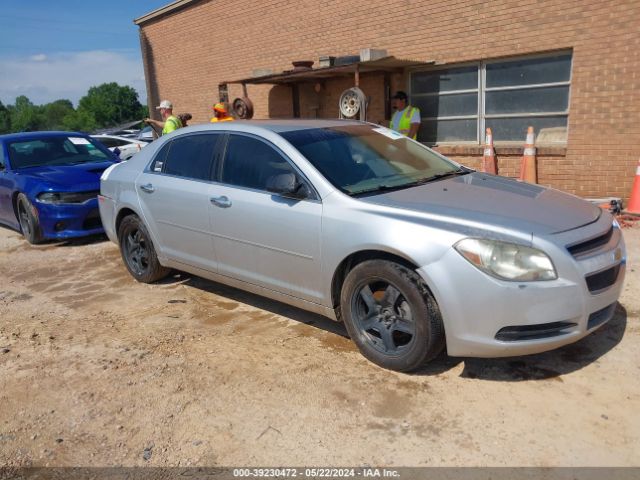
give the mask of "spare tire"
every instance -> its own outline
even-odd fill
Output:
[[[235,116],[240,119],[251,119],[254,114],[254,110],[253,105],[250,99],[246,97],[236,98],[232,103],[232,110]]]

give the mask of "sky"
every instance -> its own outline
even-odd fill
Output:
[[[69,99],[76,107],[79,99],[87,93],[89,87],[111,82],[131,86],[138,92],[141,104],[146,104],[146,92],[137,25],[133,24],[133,19],[166,5],[174,0],[0,0],[0,100],[5,105],[15,103],[15,98],[24,94],[35,104],[44,104],[59,99]]]

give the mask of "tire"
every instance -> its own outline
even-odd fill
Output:
[[[341,290],[341,309],[348,333],[363,355],[372,362],[386,369],[405,372],[414,370],[435,357],[441,352],[445,344],[444,328],[440,311],[433,296],[420,276],[414,271],[391,261],[381,260],[370,260],[357,265],[348,274]]]
[[[33,213],[33,206],[25,194],[20,193],[17,198],[17,213],[21,231],[26,240],[31,244],[36,244],[42,241],[42,237],[41,230],[38,218]]]
[[[126,267],[132,276],[138,281],[144,283],[152,283],[165,277],[169,274],[170,269],[162,266],[159,262],[153,243],[146,227],[137,215],[129,215],[122,220],[118,230],[118,237],[120,248],[122,258]]]

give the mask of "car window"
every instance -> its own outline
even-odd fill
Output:
[[[0,144],[0,170],[4,170],[6,168],[5,165],[5,159],[4,146],[1,142]]]
[[[98,138],[94,138],[97,140],[107,147],[110,148],[116,146],[116,144],[113,139],[101,137],[96,137]]]
[[[172,142],[168,142],[163,146],[162,146],[151,164],[149,170],[155,172],[160,173],[163,171],[166,158],[170,148]]]
[[[99,161],[113,160],[113,155],[101,144],[96,140],[75,135],[65,136],[55,135],[57,136],[46,137],[30,140],[19,140],[8,143],[8,151],[12,167],[16,169],[45,166],[78,164]]]
[[[264,142],[251,137],[231,134],[228,141],[221,179],[223,183],[260,190],[266,190],[267,181],[273,176],[285,173],[295,173],[294,169],[282,155],[272,147]]]
[[[164,163],[162,171],[167,174],[193,179],[206,180],[211,180],[212,164],[217,143],[222,134],[198,134],[179,137],[171,141]],[[157,159],[152,170],[158,171]]]
[[[338,127],[294,130],[289,132],[285,132],[281,135],[296,148],[335,186],[349,195],[367,194],[394,189],[406,188],[452,175],[462,175],[470,172],[424,146],[388,129],[370,125],[346,125]]]

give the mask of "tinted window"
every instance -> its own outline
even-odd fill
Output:
[[[149,169],[154,172],[162,172],[165,162],[168,153],[172,142],[168,142],[160,149],[153,161]]]
[[[420,109],[422,121],[418,136],[418,140],[429,143],[477,141],[486,126],[492,128],[494,141],[522,141],[526,134],[528,126],[533,126],[541,143],[566,143],[570,90],[572,53],[564,53],[559,55],[483,62],[471,67],[452,68],[411,73],[412,92],[411,103]],[[479,110],[478,101],[485,106]]]
[[[187,178],[203,180],[211,180],[212,163],[215,151],[217,141],[222,136],[219,134],[197,134],[176,138],[171,143],[164,164],[164,173]],[[157,164],[153,169],[157,169]]]
[[[272,147],[261,141],[251,137],[236,135],[230,135],[222,175],[222,182],[234,185],[261,190],[266,190],[267,180],[276,175],[293,172],[294,170],[284,157]]]
[[[13,168],[23,168],[50,165],[61,165],[78,164],[99,161],[114,160],[113,155],[99,141],[78,136],[55,136],[51,137],[41,137],[37,139],[11,142],[8,146],[9,157]]]
[[[285,132],[281,135],[296,148],[334,185],[346,193],[354,195],[392,189],[401,188],[449,175],[461,173],[458,166],[448,161],[434,152],[414,142],[399,134],[383,128],[360,125],[317,129],[307,129]]]
[[[489,63],[486,67],[486,84],[487,88],[498,87],[527,85],[560,82],[569,82],[571,75],[571,68],[572,54],[559,55],[559,56],[517,60],[497,63]]]
[[[0,144],[0,170],[5,168],[5,159],[4,146],[1,142]]]
[[[97,140],[108,148],[117,146],[119,144],[117,140],[109,138],[106,138],[100,137],[98,138],[94,138]]]

